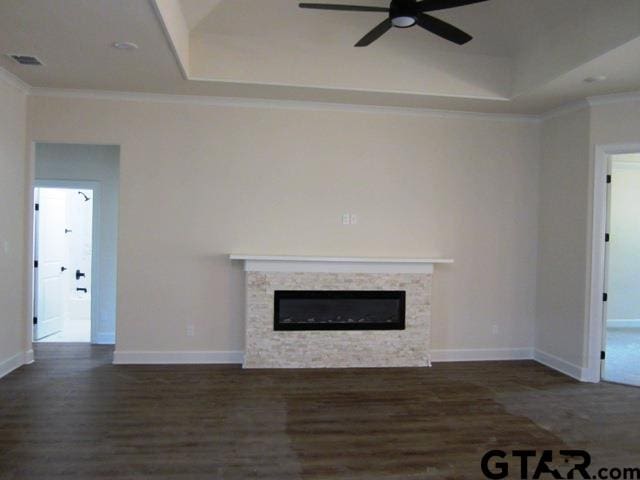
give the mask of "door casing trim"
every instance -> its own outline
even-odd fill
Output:
[[[587,309],[586,355],[587,363],[583,380],[589,382],[599,382],[601,378],[601,364],[600,353],[603,349],[604,320],[603,295],[605,284],[605,253],[606,245],[605,238],[607,222],[607,188],[606,178],[609,168],[609,160],[612,155],[640,153],[640,143],[627,143],[625,144],[603,144],[595,146],[594,157],[594,166],[592,182],[592,208],[590,240],[591,253],[590,260],[589,277]]]

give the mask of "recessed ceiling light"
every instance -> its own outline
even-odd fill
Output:
[[[601,82],[607,80],[608,77],[605,75],[598,75],[596,76],[588,77],[584,79],[584,82],[587,83],[594,83]]]
[[[137,44],[130,42],[115,42],[111,45],[115,48],[121,50],[135,50],[139,48]]]

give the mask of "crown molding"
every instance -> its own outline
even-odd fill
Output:
[[[428,116],[446,118],[460,118],[505,121],[528,122],[539,122],[539,115],[491,113],[430,109],[426,108],[379,106],[292,100],[208,96],[163,94],[138,92],[104,91],[87,90],[57,89],[35,87],[30,89],[30,95],[42,97],[67,98],[99,100],[131,101],[186,104],[208,106],[252,108],[334,111],[344,111],[362,113],[377,113],[418,116]]]
[[[0,78],[31,96],[44,97],[100,100],[172,103],[207,106],[246,108],[333,111],[341,111],[361,113],[440,117],[441,118],[459,118],[532,123],[539,123],[593,106],[640,101],[640,92],[631,92],[594,96],[564,104],[559,107],[540,114],[518,114],[479,112],[456,110],[445,110],[424,108],[366,105],[296,100],[186,95],[117,91],[78,89],[62,89],[30,86],[0,66]]]
[[[640,101],[640,91],[635,91],[631,92],[627,92],[595,96],[587,97],[586,101],[587,101],[590,106],[596,106],[609,104],[622,103],[632,102],[636,101]]]
[[[22,93],[29,94],[31,90],[31,86],[12,73],[0,66],[0,80],[2,80],[9,85],[21,91]]]
[[[538,118],[542,121],[546,121],[558,117],[581,110],[587,108],[590,106],[587,100],[579,100],[565,104],[541,114]]]

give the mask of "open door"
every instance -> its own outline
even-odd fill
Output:
[[[607,196],[607,215],[605,245],[605,292],[603,315],[604,322],[603,335],[604,354],[602,360],[601,379],[624,384],[640,386],[640,297],[638,293],[640,289],[640,213],[640,154],[619,154],[610,156]]]
[[[34,340],[40,340],[58,332],[63,328],[65,314],[66,272],[65,262],[67,249],[65,236],[66,222],[66,193],[60,189],[38,188],[36,192],[36,212],[35,271],[35,297]]]
[[[612,160],[610,156],[607,161],[607,177],[606,200],[606,206],[605,237],[604,262],[604,278],[603,309],[602,345],[600,371],[600,377],[606,380],[607,371],[606,366],[607,334],[608,316],[608,300],[610,284],[609,279],[609,266],[611,249],[610,248],[611,216],[612,190],[611,186],[612,182]]]

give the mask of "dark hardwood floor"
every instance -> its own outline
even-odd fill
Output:
[[[131,479],[148,478],[171,479],[481,479],[480,459],[488,449],[587,449],[597,466],[640,466],[640,389],[611,384],[582,384],[531,361],[439,364],[430,369],[243,370],[238,366],[111,366],[112,348],[97,346],[38,344],[35,363],[21,368],[0,380],[0,479]],[[513,463],[510,478],[519,478],[519,468]],[[563,468],[564,459],[557,457],[554,462]]]

